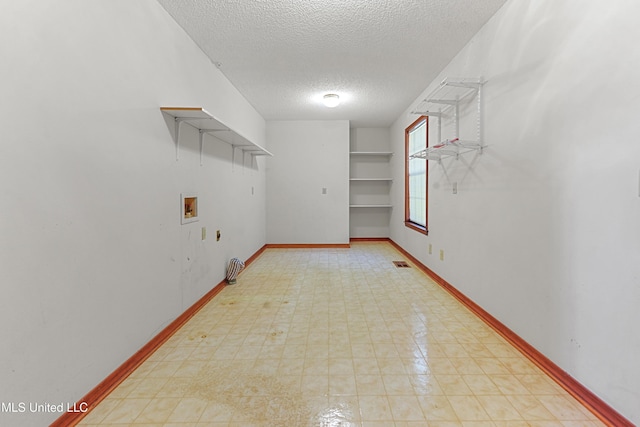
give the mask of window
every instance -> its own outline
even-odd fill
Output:
[[[428,145],[428,116],[422,116],[405,130],[405,224],[406,226],[422,233],[427,234],[428,182],[428,163],[426,159],[413,159],[409,157],[415,153],[425,149]]]

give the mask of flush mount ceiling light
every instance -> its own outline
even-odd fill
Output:
[[[335,94],[327,94],[323,96],[323,102],[326,107],[333,108],[339,105],[340,101],[339,95]]]

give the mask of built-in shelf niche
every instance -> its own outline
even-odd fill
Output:
[[[392,211],[391,194],[392,183],[390,162],[394,152],[389,151],[390,141],[388,129],[374,128],[357,128],[351,130],[350,151],[350,183],[350,237],[389,237],[390,216]]]
[[[392,206],[388,202],[390,189],[389,184],[394,180],[386,176],[355,176],[350,178],[351,187],[350,192],[351,203],[349,208],[389,208]],[[393,153],[386,151],[350,151],[352,174],[375,175],[389,172],[389,160]]]

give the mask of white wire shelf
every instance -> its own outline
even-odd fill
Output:
[[[482,78],[453,78],[449,77],[444,79],[424,100],[420,102],[416,108],[412,113],[422,115],[439,117],[448,109],[455,106],[464,100],[476,94],[483,84]]]
[[[440,162],[447,157],[454,157],[458,159],[460,155],[472,151],[476,151],[482,154],[484,146],[482,124],[483,120],[482,107],[482,90],[484,83],[482,78],[449,78],[444,79],[416,108],[412,113],[427,116],[434,116],[438,118],[437,128],[438,136],[437,140],[442,142],[410,155],[410,159],[419,159],[432,160]],[[460,139],[460,102],[469,102],[476,97],[476,140]],[[448,120],[452,120],[453,130],[453,135],[447,139],[441,139],[443,115]]]
[[[434,146],[425,149],[410,155],[410,159],[422,159],[438,161],[439,162],[443,159],[449,157],[454,157],[458,158],[458,155],[473,151],[479,151],[481,152],[484,147],[482,144],[476,141],[466,141],[456,138],[451,140],[446,140]]]

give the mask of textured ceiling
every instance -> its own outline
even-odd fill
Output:
[[[504,4],[505,0],[169,0],[157,0],[266,120],[350,119],[352,127],[388,127],[409,105],[496,11]],[[322,95],[329,92],[339,94],[343,103],[332,109],[324,107],[320,101]]]

